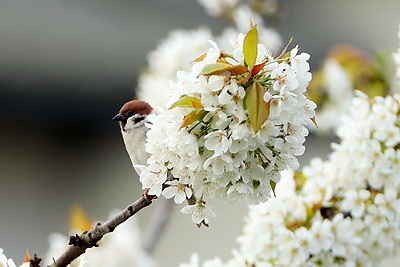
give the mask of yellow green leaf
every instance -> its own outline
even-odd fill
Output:
[[[270,103],[264,101],[265,88],[259,83],[254,83],[248,90],[246,93],[245,102],[245,106],[248,112],[250,124],[251,124],[255,133],[257,133],[268,117],[270,112]]]
[[[180,127],[181,128],[183,128],[190,125],[195,122],[200,120],[204,118],[204,117],[207,113],[208,112],[202,109],[200,110],[193,110],[184,117],[183,122]]]
[[[177,101],[173,104],[171,106],[169,109],[172,109],[176,107],[183,107],[199,109],[203,107],[200,100],[198,98],[186,95],[184,95]]]
[[[256,26],[253,26],[246,35],[244,39],[243,46],[244,60],[247,65],[251,70],[254,66],[256,61],[257,55],[258,35],[258,31]]]
[[[209,76],[212,75],[218,75],[222,73],[227,71],[231,73],[232,75],[237,76],[235,75],[240,75],[248,71],[248,70],[245,66],[241,65],[232,65],[228,63],[217,63],[213,64],[205,65],[200,74]]]
[[[204,60],[205,56],[206,58],[207,53],[205,53],[195,59],[195,60],[192,61],[194,62],[199,62],[203,60]]]
[[[225,71],[225,69],[230,67],[233,65],[226,63],[224,63],[220,62],[222,63],[217,63],[205,65],[200,73],[202,75],[217,75]]]

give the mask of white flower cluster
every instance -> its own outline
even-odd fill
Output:
[[[238,239],[241,246],[234,258],[226,265],[207,262],[208,266],[377,266],[382,260],[399,252],[400,243],[400,94],[393,97],[376,97],[372,101],[363,95],[352,100],[351,115],[346,118],[338,133],[342,140],[340,144],[335,146],[329,160],[324,162],[318,158],[312,160],[310,166],[304,168],[303,174],[286,171],[276,189],[277,197],[257,206],[251,206],[243,234]]]
[[[213,36],[210,29],[206,27],[201,27],[194,30],[175,30],[170,33],[167,38],[160,43],[156,49],[148,54],[148,67],[139,75],[137,93],[138,99],[145,100],[153,106],[159,109],[164,108],[171,93],[168,89],[171,82],[177,82],[176,72],[183,70],[190,71],[191,67],[191,62],[209,48],[209,40],[215,40],[218,45],[222,47],[228,47],[232,41],[236,39],[239,32],[245,32],[251,20],[257,25],[260,37],[259,42],[272,51],[278,50],[282,43],[281,37],[274,29],[264,26],[264,22],[262,17],[248,6],[244,4],[240,4],[235,0],[226,1],[204,1],[200,2],[206,9],[210,8],[211,10],[216,11],[221,7],[224,12],[230,12],[230,16],[234,21],[234,27],[226,27],[219,36]],[[224,17],[221,12],[215,15]]]
[[[278,58],[273,58],[268,50],[262,45],[253,44],[258,55],[252,68],[245,66],[244,43],[245,35],[240,34],[230,50],[220,50],[215,43],[206,54],[196,60],[190,72],[182,71],[178,73],[179,81],[172,86],[172,94],[169,104],[172,108],[160,114],[148,117],[151,122],[146,149],[150,156],[147,166],[142,168],[140,179],[144,188],[150,188],[149,193],[158,196],[162,193],[168,198],[175,197],[175,202],[180,203],[192,197],[193,193],[200,198],[195,204],[183,208],[182,212],[191,214],[194,223],[207,222],[209,216],[215,215],[204,202],[209,197],[226,198],[230,200],[250,199],[256,202],[263,201],[270,197],[271,183],[279,180],[280,172],[288,167],[295,169],[299,166],[296,156],[303,154],[305,137],[309,132],[304,126],[314,115],[315,104],[304,95],[307,86],[311,78],[308,62],[309,55],[305,53],[298,54],[297,47]],[[171,172],[175,180],[167,181],[167,172]],[[162,192],[164,183],[170,186]]]
[[[153,259],[142,249],[141,238],[141,234],[136,219],[130,219],[116,228],[112,234],[105,235],[99,243],[99,247],[88,250],[82,255],[71,263],[69,267],[116,266],[151,267],[156,265]],[[44,262],[48,264],[53,263],[53,258],[56,259],[68,248],[68,237],[59,233],[54,233],[49,236],[49,247]],[[110,217],[114,217],[112,213]],[[76,233],[76,230],[71,231]]]

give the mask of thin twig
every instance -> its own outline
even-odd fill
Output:
[[[98,241],[106,234],[114,231],[117,226],[124,222],[135,214],[140,210],[150,205],[155,197],[154,195],[148,195],[144,193],[141,198],[140,198],[131,204],[114,217],[110,219],[103,224],[99,223],[92,229],[88,231],[83,233],[79,237],[78,235],[70,237],[70,245],[68,248],[50,267],[65,267],[80,256],[81,254],[85,253],[86,249],[96,246]]]
[[[146,234],[144,236],[143,246],[143,250],[151,254],[154,251],[155,247],[169,222],[173,208],[175,205],[173,199],[167,199],[163,198],[157,203],[158,207],[154,212],[151,218],[149,225],[146,230]]]

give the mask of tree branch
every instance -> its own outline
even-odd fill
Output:
[[[124,222],[135,214],[140,210],[148,206],[153,202],[151,201],[157,197],[153,195],[148,195],[146,191],[141,197],[133,203],[128,206],[118,214],[104,223],[103,224],[99,223],[92,229],[79,235],[73,236],[70,237],[70,241],[68,249],[52,264],[51,263],[50,267],[65,267],[82,254],[85,253],[86,249],[96,246],[98,241],[106,234],[114,231],[117,226]]]

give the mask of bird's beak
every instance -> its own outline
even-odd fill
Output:
[[[124,121],[125,120],[125,116],[121,114],[118,114],[114,116],[112,120],[119,121]]]

